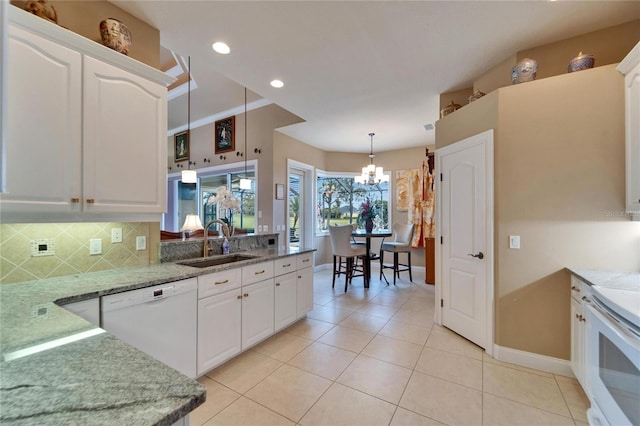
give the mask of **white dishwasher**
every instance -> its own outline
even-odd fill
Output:
[[[197,312],[197,278],[188,279],[102,297],[102,327],[111,334],[182,373],[192,378],[196,378]]]

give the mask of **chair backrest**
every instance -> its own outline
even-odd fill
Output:
[[[343,256],[353,256],[353,251],[351,248],[351,235],[353,231],[353,228],[351,224],[346,224],[348,225],[329,226],[329,232],[332,250],[334,255]]]
[[[412,239],[414,228],[414,224],[405,224],[395,223],[393,226],[394,242],[406,244],[410,243]]]

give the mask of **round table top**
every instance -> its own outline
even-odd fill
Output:
[[[389,230],[375,230],[369,233],[364,230],[358,230],[352,231],[352,235],[356,237],[387,237],[392,235],[392,232]]]

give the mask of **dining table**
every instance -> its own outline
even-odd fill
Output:
[[[352,236],[356,238],[365,238],[366,253],[364,257],[365,268],[364,277],[364,288],[369,288],[371,277],[371,261],[372,257],[371,252],[371,238],[383,238],[387,237],[392,236],[392,232],[389,230],[374,230],[370,232],[361,229],[357,229],[352,232]]]

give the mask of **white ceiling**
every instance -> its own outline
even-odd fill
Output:
[[[206,116],[221,118],[244,109],[244,85],[250,89],[249,102],[263,97],[306,120],[279,131],[312,145],[331,151],[369,152],[369,132],[375,132],[374,149],[380,151],[434,144],[434,131],[426,132],[423,126],[439,119],[439,93],[471,86],[474,78],[519,51],[640,18],[640,2],[592,1],[221,1],[129,1],[113,0],[114,4],[159,29],[163,46],[186,57],[191,55],[192,73],[199,88],[192,92],[191,122]],[[170,129],[186,124],[186,95],[169,102]],[[232,48],[229,55],[215,54],[210,47],[213,41],[224,41]],[[268,83],[275,78],[283,79],[285,86],[281,89],[272,88]]]

